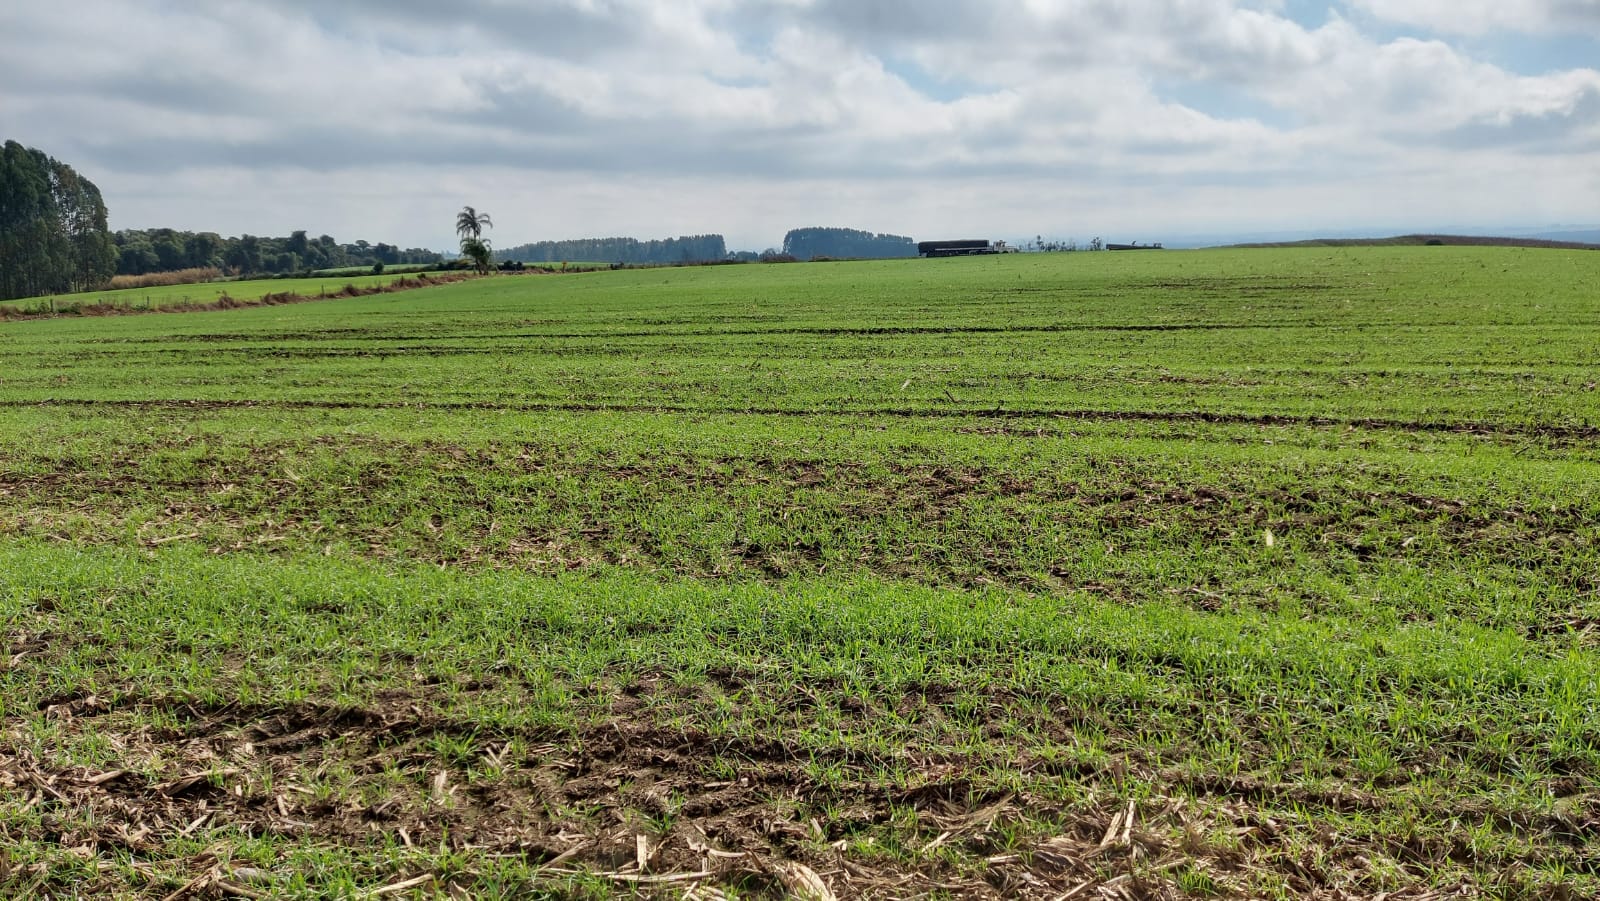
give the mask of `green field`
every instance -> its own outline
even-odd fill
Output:
[[[822,897],[808,878],[840,897],[1582,898],[1600,891],[1600,253],[1498,248],[1412,247],[1078,254],[593,272],[562,278],[494,278],[375,297],[203,313],[0,323],[0,895],[152,897]]]
[[[399,276],[391,271],[383,275],[360,275],[281,279],[261,279],[98,291],[18,300],[0,301],[0,308],[37,313],[72,310],[100,305],[137,311],[176,305],[202,305],[214,302],[225,295],[239,301],[254,301],[270,294],[287,293],[310,297],[336,294],[350,284],[360,288],[392,285]]]

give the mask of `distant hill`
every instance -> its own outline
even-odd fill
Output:
[[[1493,246],[1596,250],[1600,250],[1600,241],[1556,240],[1545,238],[1447,235],[1439,234],[1414,234],[1383,238],[1342,238],[1316,239],[1282,242],[1242,243],[1228,246],[1242,248],[1335,247],[1376,246]],[[1574,232],[1569,234],[1586,236],[1592,233]],[[1599,239],[1600,233],[1593,233]]]

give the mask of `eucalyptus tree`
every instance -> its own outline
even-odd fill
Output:
[[[117,250],[109,234],[105,204],[98,189],[69,166],[17,142],[8,140],[0,151],[0,299],[89,290],[100,285],[116,272]]]

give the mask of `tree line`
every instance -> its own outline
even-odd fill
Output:
[[[97,186],[64,163],[14,141],[7,141],[0,151],[0,300],[93,289],[108,279],[116,268],[116,249],[108,232],[106,207]]]
[[[367,242],[341,243],[328,234],[312,238],[302,229],[283,237],[236,236],[162,228],[108,231],[106,206],[95,184],[41,151],[7,140],[0,155],[0,300],[98,289],[114,275],[134,276],[194,269],[218,269],[237,275],[281,275],[326,269],[413,264],[438,265],[445,259],[433,250]],[[729,254],[722,234],[706,234],[645,241],[621,237],[534,242],[493,253],[481,230],[492,224],[488,216],[466,206],[456,220],[464,257],[486,272],[495,259],[505,264],[575,262],[650,265],[752,260],[838,258],[894,258],[917,255],[912,237],[833,227],[798,228],[786,233],[782,251]],[[1075,245],[1046,244],[1041,236],[1035,250],[1077,249]],[[1096,238],[1089,249],[1102,247]]]
[[[591,262],[631,264],[666,264],[723,261],[729,257],[723,235],[708,234],[644,241],[620,237],[534,242],[496,252],[496,258],[505,261],[529,263]]]
[[[798,260],[808,260],[823,257],[839,259],[867,259],[913,257],[917,256],[917,248],[911,237],[888,234],[880,234],[847,228],[827,227],[809,227],[790,230],[786,235],[783,244],[783,253]]]
[[[241,275],[297,273],[310,270],[409,263],[438,264],[443,258],[440,253],[422,248],[403,248],[385,243],[372,244],[364,240],[342,244],[327,234],[311,239],[305,230],[298,230],[285,237],[261,237],[248,234],[226,238],[212,232],[194,232],[159,228],[120,230],[113,235],[116,249],[116,275],[135,275],[195,268],[221,268]]]

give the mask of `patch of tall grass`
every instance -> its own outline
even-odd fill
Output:
[[[163,287],[210,282],[222,277],[223,271],[216,267],[197,267],[172,271],[148,273],[140,275],[120,275],[113,277],[106,287],[111,290]]]

